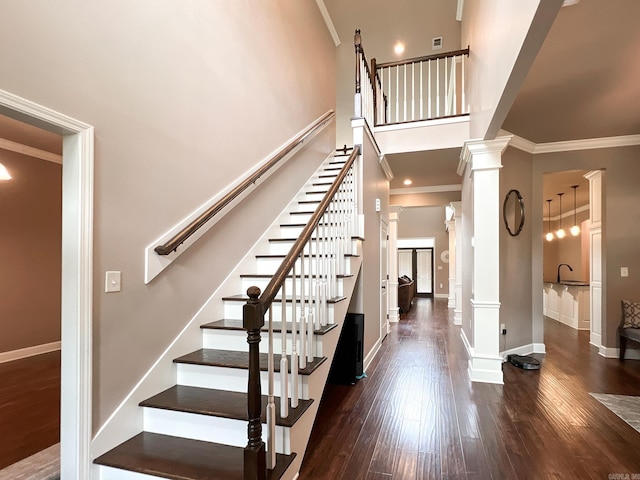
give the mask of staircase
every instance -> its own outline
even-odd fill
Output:
[[[144,431],[95,459],[102,480],[116,480],[163,478],[186,480],[215,479],[244,479],[243,466],[244,448],[247,443],[247,391],[249,358],[246,332],[243,328],[242,309],[250,297],[242,293],[237,295],[223,297],[225,318],[201,325],[202,348],[174,359],[176,370],[176,385],[141,402]],[[328,324],[314,330],[314,359],[298,370],[299,399],[297,407],[291,408],[291,398],[287,398],[289,412],[285,419],[280,414],[281,398],[276,398],[276,467],[268,472],[268,479],[296,479],[310,434],[360,265],[360,240],[352,239],[354,253],[346,255],[346,272],[337,276],[335,294],[327,300]],[[345,151],[325,161],[280,219],[272,238],[257,247],[255,252],[254,271],[239,275],[243,293],[252,285],[264,289],[343,166],[348,155]],[[264,332],[260,346],[263,438],[266,442],[267,367],[268,343]],[[292,324],[273,321],[274,334],[285,330],[292,332]],[[281,318],[282,298],[277,296],[273,304],[273,318]],[[280,335],[274,335],[274,351],[282,351]],[[301,275],[290,276],[286,280],[287,287],[301,280]],[[274,355],[275,372],[279,371],[280,355]],[[275,392],[279,391],[280,376],[275,375]],[[291,353],[291,336],[287,336],[287,351]],[[262,332],[269,331],[267,314]]]

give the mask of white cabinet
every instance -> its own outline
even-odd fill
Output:
[[[582,330],[590,330],[589,284],[571,285],[545,282],[543,290],[543,314],[551,318],[574,328]]]

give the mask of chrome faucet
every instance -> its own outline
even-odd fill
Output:
[[[573,271],[573,269],[569,264],[565,263],[562,263],[558,265],[557,272],[557,283],[560,283],[560,269],[563,265],[568,267],[570,271]]]

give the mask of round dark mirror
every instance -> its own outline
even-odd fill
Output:
[[[508,232],[511,236],[517,236],[521,231],[524,225],[525,215],[523,198],[518,190],[512,189],[506,195],[503,206],[503,217],[506,228]]]

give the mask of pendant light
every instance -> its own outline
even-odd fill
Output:
[[[557,231],[556,234],[557,238],[561,239],[565,237],[566,236],[566,232],[565,231],[562,227],[562,197],[565,193],[558,193],[560,204],[560,212],[559,217],[560,227]]]
[[[574,218],[573,225],[570,230],[572,236],[578,236],[580,233],[580,226],[577,225],[576,216],[577,215],[576,208],[576,191],[579,185],[573,185],[571,188],[573,189],[573,193],[574,201],[573,200],[574,205],[573,209],[574,213]]]
[[[547,199],[548,205],[548,231],[545,237],[547,241],[552,241],[554,237],[554,235],[551,231],[551,211],[550,209],[552,200],[551,199]]]
[[[12,179],[12,177],[4,165],[0,163],[0,180],[8,180]]]

